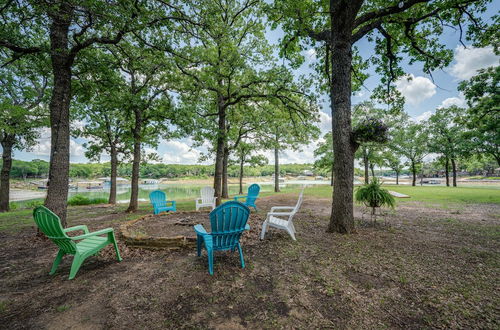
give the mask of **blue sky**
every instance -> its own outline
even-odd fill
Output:
[[[454,51],[454,59],[451,65],[445,69],[433,72],[434,82],[422,72],[422,64],[417,62],[413,65],[403,64],[404,70],[414,78],[410,81],[404,79],[397,82],[397,88],[405,97],[405,111],[411,116],[418,120],[427,118],[437,107],[455,104],[461,106],[466,106],[463,97],[457,90],[458,83],[462,80],[470,78],[478,69],[499,64],[499,57],[494,54],[491,47],[484,48],[464,47],[459,44],[459,32],[448,27],[441,37],[441,42]],[[163,163],[197,164],[199,157],[205,148],[192,149],[190,138],[170,141],[163,141],[156,151]],[[14,158],[23,160],[40,159],[48,160],[50,151],[50,131],[45,129],[37,146],[31,151],[15,151]],[[301,151],[283,151],[280,156],[282,163],[310,163],[314,162],[313,153],[316,143],[315,142],[303,147]],[[365,82],[366,89],[362,90],[351,98],[353,104],[369,99],[371,92],[379,83],[379,78],[371,66],[367,72],[371,75]],[[71,139],[71,162],[88,162],[84,155],[83,139]],[[327,95],[323,95],[321,104],[322,108],[320,127],[324,133],[330,129],[331,123],[328,99]],[[304,52],[306,60],[303,66],[296,71],[297,75],[313,73],[309,67],[315,60],[314,49]],[[373,53],[373,44],[364,39],[356,43],[364,59],[368,59]],[[282,31],[276,30],[266,33],[270,43],[276,43],[282,35]],[[498,2],[494,1],[487,12],[482,16],[486,19],[499,11]],[[264,152],[267,157],[272,161],[272,154]],[[107,156],[103,155],[102,161],[108,160]],[[156,152],[151,149],[146,149],[152,152]]]

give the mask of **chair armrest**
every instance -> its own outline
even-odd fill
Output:
[[[269,215],[267,216],[272,215],[284,216],[288,216],[294,213],[292,212],[270,212],[266,214]]]
[[[273,212],[273,210],[284,209],[293,209],[296,207],[294,206],[276,206],[271,208],[271,212]]]
[[[250,230],[250,226],[251,225],[247,224],[246,223],[245,230]]]
[[[113,228],[107,228],[94,232],[89,233],[82,235],[71,237],[69,237],[73,240],[80,240],[91,237],[96,236],[102,235],[106,234],[111,233],[114,231]]]
[[[248,198],[247,197],[247,195],[241,195],[239,196],[234,196],[234,200],[237,201],[238,201],[238,199]]]
[[[175,205],[176,203],[177,202],[172,200],[168,200],[167,199],[166,204],[171,203],[173,204],[171,205]]]
[[[197,234],[200,235],[204,236],[209,235],[206,231],[204,227],[202,226],[204,225],[198,224],[194,226],[194,229]]]
[[[84,231],[85,234],[88,234],[89,232],[88,227],[85,225],[79,225],[77,226],[69,227],[62,230],[65,232],[65,233],[73,231],[81,230]]]

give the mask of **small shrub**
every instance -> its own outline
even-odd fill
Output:
[[[9,209],[12,211],[16,210],[18,208],[18,204],[13,202],[10,202],[9,205]]]
[[[35,208],[39,206],[43,205],[43,201],[37,200],[32,200],[34,201],[30,201],[26,203],[26,206],[29,208]]]
[[[83,195],[73,195],[68,201],[68,205],[74,206],[77,205],[84,205],[99,204],[103,204],[108,202],[105,198],[89,198]]]

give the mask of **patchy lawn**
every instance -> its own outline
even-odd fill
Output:
[[[373,227],[361,220],[363,208],[355,207],[359,223],[358,232],[350,236],[325,233],[331,201],[316,194],[310,193],[308,188],[301,212],[296,216],[297,242],[292,241],[284,232],[271,230],[265,240],[244,246],[246,269],[240,269],[237,253],[217,253],[215,259],[215,276],[208,276],[206,256],[197,258],[194,249],[174,252],[131,249],[120,243],[123,262],[117,263],[109,246],[100,256],[87,259],[74,280],[67,280],[72,257],[65,257],[55,276],[47,275],[57,250],[50,241],[34,237],[35,230],[29,220],[29,212],[23,211],[0,216],[0,323],[3,328],[117,328],[299,328],[498,328],[500,324],[500,290],[498,278],[500,270],[500,203],[488,203],[488,198],[480,203],[453,203],[443,207],[432,207],[428,201],[405,201],[379,221],[380,225]],[[86,206],[69,208],[70,225],[87,224],[92,231],[109,226],[117,228],[123,221],[149,213],[149,208],[142,204],[140,212],[132,215],[123,213],[124,207]],[[279,194],[261,198],[258,203],[262,217],[272,205],[294,205],[297,196],[293,194]],[[251,235],[257,235],[260,228],[253,226]],[[187,201],[180,209],[188,209],[192,207]]]

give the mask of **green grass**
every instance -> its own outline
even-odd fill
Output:
[[[396,198],[397,203],[415,201],[433,204],[447,204],[490,203],[500,203],[500,189],[496,187],[487,186],[479,188],[475,187],[454,187],[416,186],[416,187],[401,185],[390,185],[384,184],[382,187],[389,190],[409,195],[411,197],[407,199]],[[317,186],[308,188],[304,191],[306,196],[312,196],[322,198],[331,198],[333,189],[329,186]]]

